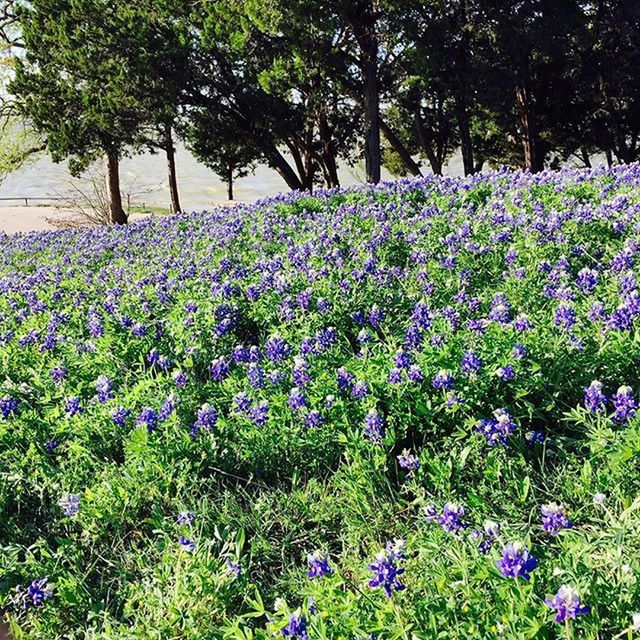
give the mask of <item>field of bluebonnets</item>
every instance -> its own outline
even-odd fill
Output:
[[[1,604],[16,638],[194,639],[589,638],[640,638],[640,457],[639,374],[640,165],[538,174],[495,172],[467,179],[431,178],[308,195],[292,194],[246,206],[151,220],[126,227],[20,235],[0,239],[0,358]]]

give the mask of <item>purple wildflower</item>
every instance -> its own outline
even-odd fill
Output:
[[[508,578],[510,577],[515,579],[522,578],[527,582],[530,578],[530,574],[537,566],[538,562],[536,557],[532,555],[523,543],[517,541],[507,544],[502,550],[502,558],[495,563],[503,575]]]
[[[310,566],[307,576],[311,578],[319,578],[333,574],[333,570],[329,565],[327,553],[317,550],[311,554],[308,554],[307,561]]]
[[[61,496],[57,504],[63,509],[64,513],[67,517],[72,517],[78,514],[80,510],[80,496],[75,494],[66,493]]]
[[[541,507],[542,525],[543,530],[554,536],[558,534],[561,529],[565,528],[569,528],[573,525],[568,521],[568,511],[564,505],[552,502]]]
[[[375,561],[368,566],[375,575],[369,582],[369,586],[373,588],[382,587],[387,597],[391,597],[393,591],[398,591],[402,590],[406,587],[399,581],[398,577],[404,573],[404,569],[398,566],[399,561],[403,560],[404,556],[402,550],[404,546],[404,540],[397,540],[392,543],[388,543],[385,550],[380,551],[375,557]]]
[[[562,623],[569,619],[575,619],[578,615],[587,614],[590,610],[590,606],[583,604],[580,596],[575,588],[567,585],[562,585],[554,597],[545,599],[546,605],[555,610],[556,612],[555,622]]]

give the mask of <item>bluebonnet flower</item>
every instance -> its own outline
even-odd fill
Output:
[[[353,383],[351,391],[353,398],[360,399],[367,397],[369,391],[367,383],[360,380]]]
[[[196,434],[198,430],[202,428],[207,429],[212,429],[216,426],[218,418],[218,413],[216,408],[207,403],[205,403],[198,409],[195,421],[190,430],[192,436]]]
[[[368,412],[365,418],[364,434],[374,443],[380,443],[384,435],[384,426],[385,422],[383,417],[379,415],[376,409],[372,407]]]
[[[51,379],[56,385],[60,385],[66,378],[68,373],[66,368],[62,365],[57,365],[51,369]]]
[[[230,369],[231,364],[229,360],[223,357],[219,357],[212,361],[209,367],[209,372],[211,377],[214,381],[219,382],[223,381],[229,375]]]
[[[232,577],[238,580],[242,575],[242,568],[240,564],[229,559],[225,559],[225,573],[228,577]]]
[[[59,442],[55,440],[49,440],[44,443],[45,450],[49,453],[53,453],[58,447],[59,446]]]
[[[16,586],[16,601],[19,606],[24,609],[31,607],[39,607],[43,605],[45,601],[53,598],[53,590],[48,584],[48,578],[41,578],[33,581],[28,587]]]
[[[81,402],[79,397],[73,396],[65,399],[65,411],[69,417],[73,417],[78,414],[82,412]]]
[[[265,351],[267,358],[276,363],[284,361],[289,355],[292,349],[285,339],[278,335],[273,335],[265,342]]]
[[[519,344],[514,345],[512,353],[514,359],[520,359],[524,358],[527,354],[527,350],[526,349],[522,344],[518,343]]]
[[[575,324],[577,315],[574,307],[568,304],[564,303],[558,306],[555,313],[554,320],[556,326],[565,329],[571,329]]]
[[[594,380],[589,386],[584,388],[584,406],[592,413],[597,413],[605,410],[606,397],[602,390],[603,386],[601,382]]]
[[[480,419],[476,425],[476,430],[480,432],[486,439],[490,446],[495,446],[499,444],[505,446],[508,442],[509,435],[512,435],[516,428],[516,425],[509,413],[504,409],[497,409],[494,413],[494,419]]]
[[[104,403],[113,397],[113,394],[111,384],[111,380],[107,376],[101,375],[97,379],[95,385],[97,393],[97,398],[100,403]]]
[[[573,527],[572,526],[568,519],[568,511],[564,505],[552,502],[541,507],[542,525],[543,530],[552,535],[557,535],[561,529]]]
[[[508,381],[513,379],[516,375],[515,370],[512,365],[508,364],[504,366],[497,369],[496,372],[497,377],[504,381]]]
[[[178,524],[187,526],[191,524],[195,519],[197,517],[196,514],[191,513],[187,511],[183,511],[178,514],[177,519]]]
[[[456,532],[465,529],[466,525],[462,522],[465,515],[465,510],[463,506],[452,502],[446,502],[443,506],[442,513],[437,516],[436,520],[446,532]]]
[[[307,622],[305,616],[300,612],[298,611],[291,614],[289,621],[286,626],[281,629],[281,632],[283,636],[298,640],[308,640],[309,636],[307,629]]]
[[[124,427],[126,426],[126,420],[131,415],[131,411],[124,407],[120,406],[111,411],[111,417],[114,423],[119,426]]]
[[[188,381],[188,377],[186,372],[182,370],[177,370],[172,373],[172,378],[177,387],[180,388],[184,387]]]
[[[262,400],[251,407],[249,411],[249,416],[253,424],[260,427],[264,426],[268,424],[269,418],[269,404],[267,400]]]
[[[307,561],[310,566],[307,576],[311,578],[318,578],[334,574],[333,573],[333,569],[329,566],[329,562],[327,554],[317,550],[314,552],[307,555]]]
[[[140,412],[137,417],[137,425],[142,427],[142,425],[146,426],[149,432],[150,432],[156,429],[158,425],[158,416],[157,412],[153,409],[148,407],[144,407]]]
[[[524,314],[519,314],[514,320],[513,325],[514,329],[520,332],[525,332],[530,330],[533,328],[533,324],[528,317]]]
[[[623,423],[627,421],[635,415],[638,404],[636,399],[634,398],[633,391],[630,386],[622,385],[612,397],[613,404],[615,409],[613,420],[619,423]]]
[[[234,398],[234,402],[236,406],[236,412],[241,413],[247,412],[251,407],[251,399],[246,392],[239,392]]]
[[[291,410],[295,411],[302,408],[307,406],[307,401],[304,395],[301,390],[297,387],[293,387],[290,392],[288,402],[289,406]]]
[[[284,379],[284,373],[278,369],[274,369],[268,373],[267,378],[270,384],[276,386],[280,384]]]
[[[425,518],[427,522],[431,523],[436,521],[438,517],[439,513],[438,507],[435,504],[431,503],[424,508],[425,513]]]
[[[525,433],[525,441],[528,445],[532,447],[537,443],[543,444],[545,439],[544,432],[539,430],[530,430]]]
[[[18,410],[19,404],[18,400],[10,396],[6,396],[1,398],[0,399],[0,413],[4,419],[8,419],[11,416],[17,414]]]
[[[61,496],[57,504],[63,509],[65,515],[69,517],[75,516],[80,510],[80,496],[75,494],[66,493]]]
[[[460,363],[462,371],[472,377],[476,376],[480,372],[482,365],[482,361],[476,353],[472,351],[467,351],[463,356]]]
[[[194,552],[196,546],[194,541],[185,537],[181,535],[179,538],[179,542],[183,550],[189,553]]]
[[[424,378],[424,374],[420,368],[418,364],[414,364],[409,367],[407,372],[407,376],[410,381],[416,384],[423,382]]]
[[[594,494],[593,499],[593,504],[597,506],[605,506],[607,497],[605,493],[602,493],[598,492]]]
[[[523,543],[518,541],[508,544],[501,550],[502,558],[496,562],[497,567],[505,577],[516,578],[521,578],[527,581],[530,579],[530,574],[537,566],[537,558],[531,554],[527,548]]]
[[[418,458],[412,454],[411,454],[409,449],[404,449],[401,454],[397,456],[398,462],[400,467],[410,472],[419,468],[420,467],[420,463]]]
[[[399,567],[399,562],[404,559],[403,549],[404,545],[404,540],[398,540],[387,543],[386,549],[381,551],[376,555],[373,563],[368,564],[375,576],[369,581],[369,586],[373,588],[382,587],[387,597],[391,597],[393,591],[400,591],[405,589],[405,585],[401,583],[398,577],[404,573],[404,568]]]
[[[599,275],[597,271],[588,268],[584,268],[579,271],[576,281],[576,283],[581,292],[588,295],[594,291],[599,281]]]
[[[348,372],[348,370],[344,367],[342,367],[337,370],[337,383],[339,389],[347,389],[351,384],[355,377],[352,373]]]
[[[302,356],[294,356],[294,363],[292,375],[295,386],[301,387],[307,384],[311,380],[311,376],[309,372],[309,364]]]
[[[177,396],[173,394],[169,394],[165,399],[159,410],[158,415],[158,421],[164,421],[168,419],[175,409],[178,400]]]
[[[317,428],[321,426],[324,420],[321,414],[316,410],[310,410],[305,419],[305,425],[309,428]]]
[[[440,370],[432,380],[432,386],[437,389],[450,390],[453,388],[454,383],[454,379],[452,375],[448,372],[444,370]]]
[[[264,372],[260,365],[256,363],[250,363],[247,370],[247,376],[249,384],[252,388],[260,389],[264,387]]]
[[[545,599],[545,604],[556,611],[555,622],[562,623],[569,619],[575,619],[578,615],[587,614],[590,610],[589,605],[583,604],[580,596],[575,588],[567,585],[562,585],[554,597]]]
[[[385,314],[377,304],[373,304],[369,312],[368,320],[370,324],[374,327],[378,327],[385,318]]]

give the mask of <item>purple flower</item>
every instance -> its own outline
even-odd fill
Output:
[[[462,371],[471,377],[475,377],[479,373],[482,366],[482,361],[476,353],[472,351],[467,351],[464,355],[460,362]]]
[[[78,414],[82,412],[82,410],[80,398],[74,396],[66,398],[65,403],[65,411],[69,417],[73,417]]]
[[[53,382],[57,385],[59,385],[66,379],[67,375],[67,370],[63,365],[58,365],[53,367],[51,371],[51,378]]]
[[[111,385],[111,380],[107,376],[101,375],[97,378],[95,385],[97,393],[97,398],[100,403],[104,403],[113,397]]]
[[[347,389],[351,384],[355,377],[354,375],[349,372],[345,367],[342,367],[337,370],[337,383],[339,389]]]
[[[213,360],[209,367],[209,372],[211,377],[214,381],[219,382],[223,381],[229,375],[230,369],[231,364],[229,360],[220,356],[219,358]]]
[[[150,432],[156,429],[158,425],[158,416],[157,412],[153,409],[148,407],[144,407],[138,415],[137,420],[137,425],[142,427],[142,425],[146,426],[149,432]]]
[[[177,518],[177,522],[181,525],[190,525],[194,521],[197,516],[194,514],[187,511],[183,511],[178,514]]]
[[[289,406],[293,412],[307,406],[307,401],[304,395],[298,387],[293,387],[290,392],[288,402]]]
[[[556,611],[555,622],[562,623],[569,619],[575,619],[578,615],[587,614],[590,610],[590,606],[583,604],[580,596],[575,588],[567,585],[562,585],[554,597],[545,599],[545,604]]]
[[[289,621],[286,626],[281,629],[282,635],[293,639],[302,640],[308,640],[309,637],[307,629],[307,624],[305,616],[300,612],[298,611],[291,614]]]
[[[412,454],[411,454],[409,449],[404,449],[401,454],[397,456],[398,462],[400,467],[404,469],[410,472],[417,469],[421,466],[418,458]]]
[[[111,412],[111,417],[114,423],[119,426],[124,427],[126,426],[126,420],[130,414],[130,410],[125,408],[126,407],[119,406]]]
[[[384,428],[385,422],[383,417],[379,415],[376,409],[372,408],[368,412],[365,418],[364,434],[373,442],[377,444],[381,441],[384,435]]]
[[[449,390],[453,388],[454,383],[454,379],[452,375],[448,372],[444,370],[440,370],[432,380],[432,386],[437,389]]]
[[[41,578],[33,581],[27,588],[20,586],[16,587],[16,601],[19,606],[24,609],[31,607],[39,607],[43,605],[46,600],[52,598],[53,594],[53,590],[48,584],[48,578]]]
[[[72,517],[79,513],[80,509],[80,496],[75,494],[66,493],[61,496],[57,504],[63,509],[64,513],[67,517]]]
[[[267,400],[262,400],[257,404],[252,406],[249,411],[249,416],[253,424],[260,427],[267,425],[269,420],[269,404]]]
[[[179,389],[185,386],[188,380],[187,372],[180,370],[175,370],[172,375],[174,382]]]
[[[367,383],[364,381],[356,381],[352,387],[352,397],[358,399],[362,399],[368,396],[369,391]]]
[[[18,400],[10,396],[6,396],[0,399],[0,413],[4,419],[8,419],[11,416],[16,414],[18,410],[19,405]]]
[[[310,566],[307,576],[311,578],[318,578],[334,574],[333,571],[329,565],[328,555],[318,550],[310,554],[307,555],[307,561]]]
[[[594,380],[589,386],[584,388],[584,406],[592,413],[597,413],[605,410],[605,404],[607,399],[604,393],[602,392],[603,386],[601,382]]]
[[[229,559],[225,559],[225,573],[228,577],[232,577],[236,579],[240,578],[242,574],[242,568],[240,564]]]
[[[53,453],[58,447],[59,446],[59,442],[55,440],[49,440],[44,443],[45,450],[49,453]]]
[[[588,295],[594,291],[599,281],[599,276],[598,272],[588,268],[584,268],[579,271],[576,281],[576,283],[581,292]]]
[[[398,563],[404,559],[403,550],[404,544],[404,540],[395,540],[397,541],[387,543],[386,549],[381,551],[376,555],[373,563],[369,564],[369,567],[375,576],[369,581],[369,586],[373,588],[382,587],[387,597],[391,597],[393,591],[399,591],[405,589],[405,586],[399,581],[398,577],[404,573],[404,569],[399,567]]]
[[[194,553],[196,547],[195,542],[181,535],[179,538],[179,542],[181,546],[186,552],[190,553]]]
[[[573,525],[568,521],[568,511],[564,505],[552,502],[541,507],[542,525],[543,530],[554,536],[558,534],[561,529],[565,528],[569,528]]]
[[[554,318],[555,325],[563,329],[569,329],[573,327],[576,321],[576,312],[573,306],[565,303],[561,303],[556,310]]]
[[[278,335],[274,335],[268,339],[265,345],[265,352],[267,357],[273,362],[278,363],[286,360],[291,351],[291,348],[287,341]]]
[[[508,364],[503,367],[497,368],[496,373],[497,377],[504,381],[508,381],[512,379],[517,375],[512,365]]]
[[[532,555],[523,543],[517,541],[508,544],[501,550],[502,558],[495,563],[503,575],[508,578],[522,578],[527,582],[530,578],[530,574],[537,566],[538,561],[536,557]]]
[[[443,506],[442,513],[435,519],[442,527],[446,532],[454,532],[462,530],[466,528],[466,525],[462,521],[465,514],[465,510],[463,506],[452,502],[446,502]]]
[[[321,426],[324,420],[321,414],[316,410],[310,410],[305,419],[305,425],[309,428],[317,428]]]
[[[612,397],[613,404],[615,409],[613,419],[615,422],[622,423],[626,422],[635,415],[638,404],[633,395],[633,391],[630,386],[622,385]]]

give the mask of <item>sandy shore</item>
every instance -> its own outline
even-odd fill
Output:
[[[0,233],[4,233],[9,234],[39,230],[52,230],[58,228],[50,223],[51,219],[63,220],[74,213],[72,209],[61,209],[51,206],[0,206]],[[239,203],[241,201],[222,201],[222,202],[211,203],[211,207],[220,206],[231,206]],[[143,218],[147,214],[134,214],[131,218],[132,221]]]

